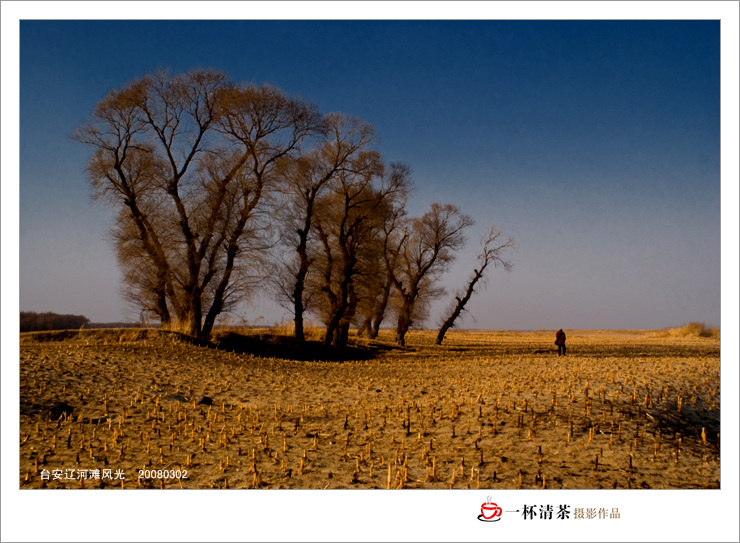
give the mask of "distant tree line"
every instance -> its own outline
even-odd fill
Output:
[[[95,107],[90,118],[78,127],[73,136],[92,150],[86,169],[95,196],[118,211],[112,234],[128,301],[142,314],[159,320],[163,326],[207,339],[218,317],[257,289],[268,291],[293,314],[296,339],[304,342],[304,319],[309,313],[325,324],[325,344],[346,345],[351,325],[374,339],[386,318],[395,317],[396,341],[403,346],[408,328],[424,319],[430,301],[442,294],[438,281],[464,243],[464,232],[474,221],[450,203],[435,203],[420,217],[407,217],[406,205],[413,190],[410,167],[401,163],[387,163],[373,146],[376,138],[373,127],[357,117],[337,113],[321,114],[315,105],[272,86],[236,83],[217,70],[194,70],[174,75],[162,71],[134,80],[122,88],[110,91]],[[506,264],[503,252],[513,246],[511,239],[503,240],[499,228],[494,230],[475,275],[481,275],[486,264]],[[470,294],[480,276],[467,286]],[[470,295],[458,297],[463,306]]]
[[[20,312],[20,332],[51,330],[78,329],[88,325],[90,321],[87,317],[80,315],[62,314],[58,314],[50,312],[39,313],[35,312]]]

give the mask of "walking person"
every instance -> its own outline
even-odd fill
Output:
[[[561,328],[556,334],[556,338],[555,343],[558,347],[558,355],[560,356],[566,354],[566,345],[565,347],[566,335]]]

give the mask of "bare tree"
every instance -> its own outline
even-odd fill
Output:
[[[289,98],[279,89],[267,86],[231,90],[226,97],[227,106],[219,124],[219,131],[227,136],[230,140],[241,144],[246,151],[246,160],[239,159],[219,178],[228,183],[233,178],[237,183],[232,189],[231,200],[236,208],[228,219],[222,213],[222,222],[225,226],[224,241],[224,260],[219,279],[215,284],[214,299],[204,324],[206,336],[210,331],[217,315],[221,312],[237,256],[243,248],[242,238],[247,230],[248,221],[254,217],[255,211],[265,191],[277,182],[282,162],[290,160],[295,153],[301,153],[301,144],[312,135],[322,130],[322,120],[314,105],[298,99]],[[226,210],[233,209],[226,205]]]
[[[300,150],[301,143],[320,127],[320,116],[313,105],[287,96],[275,87],[233,84],[221,71],[195,70],[174,76],[162,71],[135,81],[120,91],[113,91],[96,106],[91,120],[79,127],[73,137],[94,148],[87,170],[96,195],[107,197],[107,202],[127,211],[119,216],[117,239],[119,260],[125,261],[125,277],[132,288],[131,293],[141,295],[141,306],[156,313],[164,326],[174,326],[194,336],[208,337],[218,314],[225,310],[238,289],[232,275],[255,242],[260,203],[276,178],[281,162]]]
[[[326,325],[325,344],[343,345],[347,343],[350,324],[354,321],[358,305],[369,290],[366,286],[378,272],[382,253],[379,234],[383,210],[396,198],[404,198],[408,190],[408,180],[405,176],[396,174],[398,167],[385,168],[376,152],[366,152],[358,155],[351,167],[342,171],[332,189],[320,202],[320,210],[317,214],[316,228],[322,250],[318,258],[317,283],[324,302],[317,308]]]
[[[396,341],[401,346],[405,346],[405,336],[423,308],[420,303],[431,299],[442,292],[436,287],[436,281],[439,276],[455,258],[455,252],[464,245],[463,231],[474,223],[470,217],[461,213],[457,207],[452,204],[442,204],[434,203],[428,212],[421,217],[413,219],[401,246],[398,258],[398,269],[392,272],[394,284],[398,294]]]
[[[466,287],[455,296],[456,301],[451,307],[449,315],[440,327],[435,343],[440,346],[448,329],[453,328],[455,322],[462,312],[473,293],[476,285],[484,276],[485,271],[491,263],[494,267],[501,266],[508,272],[511,268],[511,262],[505,259],[505,253],[515,247],[513,238],[502,239],[503,231],[495,226],[490,226],[481,239],[481,252],[478,256],[479,264],[469,279]]]
[[[378,152],[364,152],[355,160],[353,166],[340,174],[332,191],[321,200],[317,217],[316,228],[321,247],[318,284],[322,295],[322,302],[318,308],[326,326],[324,345],[341,344],[340,325],[356,302],[355,277],[360,272],[358,268],[361,262],[360,254],[372,226],[372,210],[379,200],[373,185],[383,167]]]
[[[93,197],[113,206],[121,206],[126,212],[119,214],[119,220],[123,223],[120,228],[124,250],[119,247],[119,260],[129,252],[132,239],[139,241],[139,249],[151,268],[151,275],[145,288],[147,300],[142,300],[144,306],[156,313],[163,326],[168,326],[171,321],[170,309],[167,304],[167,298],[173,293],[169,265],[159,230],[150,217],[150,211],[157,206],[147,204],[158,199],[154,195],[158,192],[157,179],[161,166],[145,133],[147,125],[138,108],[140,97],[146,92],[147,82],[143,79],[134,82],[120,91],[113,90],[94,107],[92,114],[92,119],[81,125],[73,134],[73,138],[92,147],[94,151],[87,165],[87,171],[93,190]],[[136,288],[143,288],[138,278]]]
[[[325,137],[315,149],[286,164],[282,175],[284,180],[283,198],[278,201],[280,211],[276,215],[281,218],[283,234],[281,243],[295,252],[282,266],[277,275],[278,290],[289,301],[294,317],[296,339],[304,342],[304,315],[307,305],[306,283],[309,271],[315,259],[315,253],[309,246],[310,239],[316,235],[315,214],[317,201],[329,188],[331,183],[340,174],[345,175],[360,153],[367,149],[374,139],[374,131],[371,126],[358,118],[339,114],[330,114],[325,117]]]
[[[406,164],[394,163],[391,167],[390,175],[403,180],[404,189],[379,210],[379,237],[381,244],[377,252],[382,256],[379,260],[377,273],[370,280],[367,285],[369,293],[365,298],[360,311],[364,316],[358,334],[367,333],[371,339],[376,339],[385,316],[394,284],[393,279],[393,273],[397,268],[400,250],[405,241],[407,221],[405,208],[411,187],[411,170]]]

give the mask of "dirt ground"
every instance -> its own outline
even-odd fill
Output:
[[[20,488],[563,488],[720,488],[720,342],[718,338],[676,337],[657,331],[568,331],[568,356],[558,357],[552,332],[450,332],[442,346],[433,346],[434,332],[412,332],[406,349],[394,348],[389,332],[374,343],[358,342],[356,347],[333,357],[317,348],[303,358],[324,357],[335,361],[299,360],[265,331],[249,331],[249,337],[221,333],[219,346],[198,346],[161,331],[131,329],[20,334]]]

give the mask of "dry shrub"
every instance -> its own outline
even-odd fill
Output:
[[[295,332],[295,328],[294,321],[290,320],[284,320],[279,323],[277,322],[270,328],[270,332],[275,335],[280,336],[293,336]]]
[[[325,333],[325,329],[317,325],[304,326],[304,333],[306,340],[311,341],[322,341],[324,337]]]
[[[719,339],[720,335],[720,329],[717,327],[708,327],[704,322],[691,322],[677,328],[673,328],[668,331],[671,336],[678,337],[710,337]]]
[[[322,341],[325,333],[325,329],[315,322],[309,320],[304,322],[304,336],[307,341]],[[293,320],[285,320],[279,323],[275,323],[269,330],[270,333],[276,336],[287,337],[293,337],[295,334],[295,325]]]

